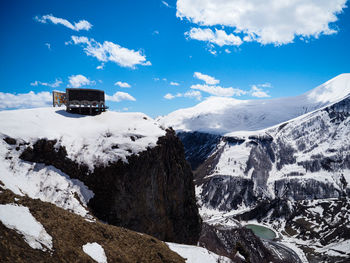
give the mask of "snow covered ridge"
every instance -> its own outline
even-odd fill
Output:
[[[9,136],[16,139],[21,139],[32,144],[39,139],[57,140],[57,148],[62,145],[66,148],[68,155],[67,157],[80,164],[86,164],[92,172],[95,165],[104,165],[121,159],[126,163],[128,156],[138,153],[155,146],[159,137],[165,135],[165,131],[153,120],[147,116],[141,113],[121,113],[108,111],[103,114],[95,116],[86,116],[74,114],[70,114],[62,110],[54,108],[37,108],[36,109],[5,111],[0,112],[0,121],[1,125],[0,132],[1,137]]]
[[[336,102],[350,94],[350,73],[342,74],[334,78],[306,93],[295,97],[263,100],[240,100],[232,98],[211,97],[195,106],[190,108],[182,109],[173,112],[166,116],[156,119],[164,126],[170,126],[179,131],[198,131],[217,134],[223,134],[235,131],[253,131],[267,128],[286,121]]]

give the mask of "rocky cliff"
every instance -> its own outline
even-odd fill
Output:
[[[92,173],[85,164],[79,164],[68,158],[66,149],[62,146],[57,146],[57,141],[42,139],[36,141],[33,145],[26,148],[21,155],[21,159],[29,162],[42,163],[56,167],[71,177],[83,181],[95,194],[88,204],[93,214],[101,220],[113,225],[120,226],[152,235],[162,240],[188,244],[195,244],[198,240],[201,227],[201,222],[196,204],[192,172],[184,156],[183,146],[172,130],[168,130],[165,136],[158,138],[157,146],[127,158],[127,163],[121,160],[104,165],[96,166]]]

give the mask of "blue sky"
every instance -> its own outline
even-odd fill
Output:
[[[312,0],[298,1],[289,6],[276,6],[276,1],[268,0],[262,8],[256,0],[240,1],[236,0],[224,1],[213,7],[213,0],[203,0],[199,5],[196,0],[162,1],[157,0],[81,1],[32,1],[2,0],[0,4],[1,50],[0,48],[1,68],[0,110],[50,105],[48,93],[55,89],[64,91],[67,86],[103,89],[110,97],[107,103],[113,111],[141,111],[153,117],[166,114],[180,108],[192,106],[210,96],[229,96],[239,99],[258,99],[291,96],[303,93],[342,73],[350,73],[350,11],[345,6],[347,0],[321,1]],[[119,87],[116,82],[128,83],[130,87]]]

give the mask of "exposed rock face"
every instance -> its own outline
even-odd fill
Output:
[[[312,179],[310,179],[301,184],[297,178],[292,179],[285,179],[279,180],[275,182],[275,190],[276,196],[284,197],[292,196],[294,200],[308,200],[328,198],[339,198],[343,193],[338,189],[331,183],[322,182]]]
[[[54,166],[67,174],[84,182],[95,194],[94,198],[90,200],[89,205],[94,215],[100,219],[114,225],[125,227],[137,231],[147,233],[165,241],[189,244],[195,244],[198,240],[201,227],[201,221],[196,204],[192,171],[185,159],[183,147],[180,141],[172,130],[168,130],[166,136],[159,138],[156,147],[132,156],[128,158],[128,164],[120,161],[104,166],[97,166],[91,174],[87,166],[79,165],[67,158],[67,153],[64,147],[55,147],[57,141],[39,140],[31,148],[29,147],[22,153],[21,158],[26,161],[43,163]]]
[[[202,202],[209,205],[209,206],[218,208],[219,210],[228,209],[237,209],[238,205],[244,204],[248,206],[256,202],[256,196],[254,196],[253,189],[254,185],[253,181],[248,179],[228,176],[215,176],[215,177],[204,179],[204,182],[202,186],[201,199]]]
[[[199,132],[189,133],[181,132],[177,134],[183,144],[185,148],[185,152],[186,158],[190,163],[193,170],[197,169],[199,165],[205,161],[211,153],[215,150],[216,146],[220,139],[220,135],[215,135],[204,133]]]

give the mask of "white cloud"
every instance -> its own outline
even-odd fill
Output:
[[[223,30],[221,30],[215,29],[215,32],[213,31],[209,28],[204,29],[200,28],[192,28],[190,31],[185,33],[185,35],[192,39],[208,42],[214,44],[215,44],[221,47],[225,45],[231,45],[238,46],[242,44],[243,42],[240,37],[233,34],[228,34]]]
[[[100,64],[100,65],[95,68],[101,70],[103,69],[105,64],[103,63]]]
[[[261,98],[271,97],[270,96],[265,90],[264,92],[262,88],[261,88],[256,85],[252,85],[251,87],[251,91],[250,92],[251,96]]]
[[[198,79],[205,81],[206,84],[215,85],[219,83],[220,81],[216,79],[215,78],[205,74],[203,74],[199,72],[195,72],[193,76]]]
[[[338,21],[337,15],[342,12],[346,5],[346,0],[290,0],[286,1],[270,0],[261,1],[256,0],[177,0],[177,17],[183,19],[187,19],[191,22],[203,26],[214,26],[219,25],[233,28],[235,33],[244,35],[243,41],[256,41],[263,44],[271,44],[280,45],[293,42],[296,37],[303,38],[316,37],[337,33],[336,29],[332,28],[331,23]]]
[[[217,55],[217,51],[212,48],[214,47],[210,47],[210,49],[208,50],[212,55],[216,56]]]
[[[185,93],[180,93],[174,94],[168,93],[165,95],[164,96],[165,99],[171,100],[175,98],[183,97],[190,98],[194,98],[198,100],[201,100],[201,92],[197,91],[188,91]]]
[[[129,94],[125,92],[119,92],[119,91],[115,93],[111,96],[110,96],[106,94],[105,96],[107,101],[118,102],[125,100],[132,101],[136,101],[136,99],[132,96]]]
[[[186,91],[188,92],[184,93],[184,97],[193,98],[194,98],[198,100],[202,100],[201,99],[202,96],[200,91],[196,91],[194,90],[192,91]]]
[[[86,37],[72,36],[72,42],[66,42],[66,44],[73,44],[80,45],[84,46],[84,50],[87,55],[95,57],[98,60],[102,62],[106,62],[110,61],[115,63],[123,67],[135,68],[136,65],[140,65],[147,66],[151,65],[151,62],[146,60],[146,58],[141,51],[136,51],[125,48],[119,45],[109,41],[105,41],[101,44],[93,39],[90,39]]]
[[[48,83],[39,81],[35,81],[29,84],[32,86],[37,86],[39,85],[46,86],[54,88],[59,87],[62,83],[62,81],[57,79],[56,78],[55,82],[51,83]]]
[[[230,54],[232,52],[228,49],[223,50],[228,54]]]
[[[212,86],[204,84],[205,85],[199,84],[195,84],[197,85],[192,85],[190,88],[192,89],[199,90],[203,91],[215,96],[229,97],[234,96],[240,96],[246,94],[246,92],[240,89],[232,88],[233,87],[225,88],[224,88],[220,86]]]
[[[85,20],[81,20],[78,22],[74,22],[74,25],[66,19],[54,17],[53,15],[45,15],[41,17],[36,16],[34,19],[39,22],[43,23],[47,23],[47,21],[49,21],[55,24],[60,24],[75,31],[86,30],[88,31],[92,26],[89,22]]]
[[[165,1],[161,1],[166,7],[171,8],[171,6]]]
[[[93,85],[97,84],[96,83],[95,81],[92,81],[87,78],[84,76],[80,74],[76,75],[73,75],[69,77],[69,86],[73,88],[78,88],[82,86]]]
[[[17,94],[7,93],[0,92],[0,109],[8,109],[25,108],[44,107],[48,106],[52,104],[52,94],[49,92],[42,92],[36,93],[32,91],[28,92],[30,93]]]
[[[155,81],[159,81],[161,79],[157,77],[156,77],[152,79]]]
[[[155,35],[159,35],[159,31],[158,30],[154,30],[152,34]]]
[[[180,84],[176,82],[172,82],[174,81],[170,82],[170,85],[175,86],[179,86]]]
[[[261,87],[266,88],[271,88],[272,87],[271,83],[265,82],[267,83],[260,84],[257,86]]]
[[[113,84],[122,88],[130,88],[131,86],[131,85],[125,82],[118,81],[115,83]]]
[[[233,96],[240,96],[248,94],[247,93],[247,91],[237,88],[232,88],[234,93]]]
[[[168,93],[163,97],[166,99],[170,100],[175,98],[175,96],[170,93]]]

